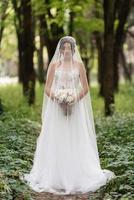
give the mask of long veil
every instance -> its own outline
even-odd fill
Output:
[[[106,182],[114,177],[114,173],[108,170],[102,170],[100,164],[96,140],[96,135],[93,114],[90,95],[90,89],[87,81],[86,70],[79,53],[75,39],[69,36],[65,36],[59,40],[55,53],[48,67],[47,76],[44,92],[42,111],[42,125],[41,132],[37,140],[37,145],[35,155],[34,154],[33,166],[29,174],[24,174],[24,180],[28,181],[31,188],[38,192],[47,191],[58,194],[82,193],[90,191],[94,191],[101,186],[106,184]]]
[[[86,74],[86,70],[78,49],[78,47],[74,38],[70,36],[65,36],[60,39],[57,45],[55,52],[51,61],[48,67],[46,83],[44,93],[42,111],[42,124],[45,123],[45,118],[47,117],[47,113],[52,112],[54,113],[57,121],[60,120],[60,114],[62,114],[67,122],[73,113],[77,110],[78,104],[80,104],[81,112],[77,115],[83,115],[82,118],[81,124],[85,124],[88,128],[88,133],[97,154],[98,156],[98,152],[96,142],[96,137],[94,121],[93,113],[90,94],[90,90],[87,79]],[[63,47],[64,43],[70,43],[71,49]],[[67,101],[71,104],[61,103]],[[72,102],[74,96],[75,100]],[[77,128],[77,123],[76,126]]]

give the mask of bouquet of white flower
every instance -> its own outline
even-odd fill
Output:
[[[75,101],[76,93],[76,91],[72,89],[58,89],[55,94],[55,98],[57,99],[59,103],[68,103],[69,104]]]

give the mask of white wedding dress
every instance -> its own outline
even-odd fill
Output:
[[[70,115],[64,115],[63,111],[57,102],[52,101],[48,96],[44,116],[44,122],[42,125],[41,132],[37,140],[37,145],[32,168],[29,174],[25,174],[24,178],[32,189],[38,192],[48,192],[57,194],[61,195],[91,192],[95,191],[105,184],[114,177],[114,173],[108,170],[102,170],[100,164],[96,141],[96,137],[93,133],[92,121],[84,110],[84,102],[89,94],[86,94],[84,98],[80,102],[73,105]],[[68,81],[73,77],[75,81],[76,88],[79,84],[79,74],[76,69],[72,72],[68,73]],[[56,81],[60,75],[60,68],[55,71],[54,83],[56,86]],[[61,81],[61,88],[63,85]]]

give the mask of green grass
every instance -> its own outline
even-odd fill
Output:
[[[134,85],[126,84],[121,84],[119,88],[119,93],[116,93],[115,96],[115,113],[134,113]],[[91,88],[91,95],[93,107],[94,113],[95,115],[99,115],[98,114],[102,116],[104,113],[104,102],[103,98],[99,97],[98,95],[99,91],[98,87],[95,87]]]
[[[15,85],[9,85],[1,86],[0,89],[0,95],[5,108],[5,112],[12,115],[13,117],[17,118],[26,118],[40,122],[39,121],[41,120],[40,117],[41,110],[43,98],[43,94],[44,86],[40,86],[38,83],[36,86],[36,98],[35,105],[34,105],[30,107],[28,105],[26,102],[26,101],[22,94],[22,89],[21,85],[17,84]]]
[[[11,113],[14,117],[25,118],[25,117],[30,119],[33,120],[40,122],[41,118],[40,117],[42,106],[44,85],[40,86],[37,82],[36,87],[36,101],[34,106],[29,107],[25,101],[22,94],[22,89],[21,85],[17,84],[15,85],[11,85],[1,86],[0,89],[0,97],[5,107],[6,112]],[[115,113],[134,113],[134,102],[133,104],[134,98],[134,85],[126,84],[122,84],[124,85],[120,85],[120,91],[119,93],[115,95]],[[99,90],[98,87],[92,87],[90,93],[92,102],[93,110],[95,116],[99,116],[97,115],[103,116],[104,112],[104,103],[103,98],[99,97],[98,94]]]
[[[25,184],[19,180],[19,175],[29,171],[32,165],[33,156],[36,145],[36,139],[40,132],[41,124],[41,110],[43,98],[43,94],[44,86],[40,86],[37,83],[36,88],[36,102],[34,106],[29,107],[23,98],[20,85],[0,86],[0,92],[1,98],[4,105],[4,114],[0,116],[0,188],[0,199],[5,200],[21,199],[28,200],[32,199],[30,191],[26,184]],[[92,198],[92,200],[125,200],[134,199],[132,186],[133,184],[133,162],[134,158],[132,152],[133,148],[134,116],[134,94],[133,85],[126,84],[128,85],[120,85],[120,93],[115,95],[115,103],[116,111],[113,117],[104,118],[103,113],[103,99],[98,96],[98,88],[95,87],[91,89],[92,102],[95,119],[98,146],[100,155],[101,164],[102,168],[106,168],[116,172],[117,178],[113,180],[108,184],[100,189],[96,193]]]

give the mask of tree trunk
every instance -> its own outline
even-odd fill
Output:
[[[124,76],[126,80],[127,81],[131,82],[132,81],[131,72],[128,67],[126,61],[125,54],[124,56],[123,48],[120,53],[120,62],[123,68],[124,74]]]
[[[1,116],[4,112],[4,107],[2,103],[2,99],[0,99],[0,114]]]
[[[124,41],[124,27],[127,20],[128,15],[130,10],[132,1],[130,0],[126,1],[126,0],[121,1],[123,2],[119,2],[119,5],[117,5],[119,8],[118,13],[118,17],[119,23],[115,34],[114,51],[114,91],[117,91],[118,93],[119,77],[119,53],[121,52]],[[118,4],[118,2],[116,3]]]
[[[4,22],[7,16],[6,9],[7,11],[8,5],[8,0],[4,0],[6,1],[2,1],[0,5],[1,7],[0,20],[1,21],[0,24],[0,45],[1,47],[2,35],[3,37],[4,26],[5,28]]]
[[[86,57],[82,57],[82,59],[84,63],[86,71],[86,73],[88,84],[90,84],[90,68],[88,68],[89,58],[85,56]]]
[[[105,115],[107,116],[112,115],[114,111],[113,107],[114,103],[114,96],[113,79],[114,79],[113,74],[113,54],[114,36],[114,12],[115,0],[108,0],[110,1],[104,0],[104,5],[103,3],[104,9],[104,21],[105,25],[104,32],[104,40],[103,59],[104,74],[103,79],[103,91],[105,102]]]
[[[23,16],[22,23],[22,52],[20,52],[24,55],[22,55],[23,59],[23,73],[22,77],[23,81],[23,93],[27,98],[29,105],[33,104],[35,100],[35,73],[33,65],[33,61],[34,45],[34,39],[33,32],[32,27],[33,29],[32,22],[31,3],[31,1],[29,0],[23,0],[21,1],[22,13],[22,18]]]
[[[22,83],[23,79],[22,74],[23,76],[22,70],[23,72],[23,59],[21,51],[23,45],[22,44],[22,37],[23,35],[21,30],[20,32],[22,25],[22,10],[21,6],[19,6],[17,1],[16,0],[12,0],[13,7],[15,12],[15,16],[16,15],[14,19],[14,23],[17,37],[18,42],[17,46],[18,44],[18,73],[19,83]]]
[[[39,18],[40,24],[39,31],[40,45],[38,50],[37,48],[38,63],[38,79],[40,83],[44,83],[44,74],[45,76],[44,67],[43,54],[44,40],[44,36],[43,29],[41,25],[41,18]]]
[[[59,40],[62,35],[63,37],[64,31],[63,27],[59,26],[56,22],[51,23],[51,24],[48,28],[48,25],[46,21],[46,13],[44,13],[43,15],[42,13],[41,22],[41,26],[43,27],[44,31],[44,38],[45,44],[47,48],[48,54],[48,63],[50,62],[54,54],[58,41]],[[54,18],[50,11],[51,7],[52,6],[47,6],[47,14],[50,20],[53,20]],[[45,0],[45,4],[49,5],[51,4],[50,0]]]
[[[69,20],[70,18],[69,23],[69,35],[72,36],[74,31],[74,23],[73,25],[74,21],[75,13],[72,11],[70,11],[69,16]]]
[[[16,31],[18,42],[18,59],[19,61],[18,68],[19,82],[22,83],[23,87],[23,93],[26,98],[29,105],[33,104],[35,100],[35,73],[33,65],[33,61],[34,43],[34,36],[32,20],[32,16],[31,1],[29,0],[23,0],[19,2],[15,0],[12,0],[12,3],[16,14],[14,22],[15,22]]]
[[[103,58],[102,60],[103,54],[102,56],[103,52],[102,39],[101,33],[96,31],[95,33],[94,31],[95,42],[96,40],[96,46],[98,54],[98,82],[100,86],[99,94],[100,96],[104,96],[103,93],[103,73],[104,75],[103,69],[104,71],[103,64]]]
[[[53,23],[51,26],[51,31],[52,37],[45,37],[46,41],[46,45],[48,53],[48,62],[50,62],[53,56],[57,46],[57,44],[59,40],[64,33],[63,27],[59,27],[58,24]]]

